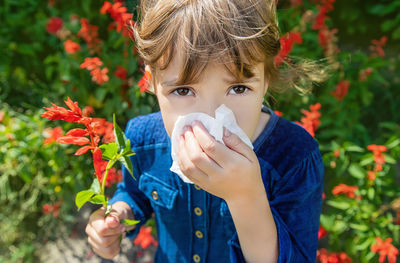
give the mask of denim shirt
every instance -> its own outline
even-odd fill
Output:
[[[126,133],[136,154],[130,157],[133,165],[135,180],[123,167],[123,181],[119,184],[116,192],[110,202],[124,201],[129,204],[136,218],[140,223],[127,236],[133,238],[138,234],[140,228],[154,213],[156,222],[159,245],[155,257],[156,263],[203,262],[219,263],[230,262],[245,262],[232,217],[225,201],[203,190],[196,185],[183,182],[178,175],[169,170],[172,164],[170,139],[164,127],[160,111],[131,119],[127,124]],[[279,249],[278,262],[315,262],[318,243],[318,233],[322,199],[324,168],[318,144],[304,128],[275,114],[270,108],[263,106],[263,111],[269,113],[271,116],[263,131],[253,143],[254,149],[259,161],[263,182],[277,230]]]

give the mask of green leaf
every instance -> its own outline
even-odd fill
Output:
[[[115,137],[115,141],[118,148],[118,150],[119,152],[121,148],[125,148],[126,146],[126,145],[125,141],[127,140],[124,134],[120,128],[117,124],[116,122],[115,113],[113,116],[114,133]]]
[[[129,158],[130,157],[125,156],[121,156],[118,160],[122,163],[129,172],[131,176],[135,179],[135,177],[133,175],[133,169],[132,164]]]
[[[96,194],[100,194],[100,184],[97,178],[93,179],[93,181],[89,190],[90,190],[94,193]]]
[[[399,145],[400,143],[400,139],[395,137],[393,137],[387,142],[386,147],[389,149],[391,149]]]
[[[139,223],[140,221],[137,220],[123,219],[119,221],[121,222],[119,223],[121,223],[126,226],[131,226]]]
[[[90,200],[95,193],[93,191],[89,190],[85,190],[80,192],[76,195],[75,203],[78,208],[78,212],[80,209],[86,202]]]
[[[363,157],[360,163],[361,166],[365,166],[373,163],[374,162],[373,155],[371,154],[369,154],[365,157]]]
[[[396,164],[396,160],[392,157],[388,155],[385,155],[385,158],[384,156],[386,163],[392,164]]]
[[[118,147],[116,143],[115,142],[111,142],[113,143],[104,144],[99,147],[101,150],[102,148],[102,157],[107,160],[110,160],[114,158],[118,153]]]
[[[375,193],[375,189],[371,187],[369,189],[368,187],[367,193],[368,197],[370,200],[374,200]]]
[[[350,223],[349,226],[354,229],[360,231],[364,232],[369,230],[369,227],[367,225],[361,224]]]
[[[94,204],[105,204],[108,200],[106,196],[99,194],[98,194],[94,196],[88,201]]]
[[[329,200],[328,199],[327,204],[338,209],[345,210],[349,208],[350,208],[350,203],[345,201],[337,201],[333,200]]]
[[[351,164],[348,169],[348,171],[353,177],[361,179],[365,177],[366,172],[362,169],[362,167],[357,164]]]

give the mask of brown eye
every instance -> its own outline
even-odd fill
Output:
[[[173,93],[180,96],[186,96],[191,92],[193,92],[190,89],[186,88],[178,88],[174,90]]]
[[[233,91],[234,94],[242,94],[246,92],[249,88],[245,86],[241,85],[239,85],[234,87],[230,90]]]

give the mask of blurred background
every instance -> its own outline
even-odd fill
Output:
[[[65,107],[64,101],[69,97],[78,103],[86,115],[104,119],[105,130],[114,112],[122,129],[130,118],[159,110],[155,97],[147,92],[143,66],[126,25],[131,19],[135,22],[137,1],[58,1],[2,0],[0,6],[0,257],[0,262],[108,262],[95,256],[88,246],[84,229],[89,214],[96,206],[86,205],[78,213],[74,201],[76,193],[89,187],[94,177],[92,161],[90,155],[73,156],[78,147],[56,143],[56,139],[78,125],[60,121],[48,121],[41,116],[45,107],[52,107],[51,103]],[[297,57],[328,61],[334,68],[326,82],[314,86],[312,94],[303,96],[291,90],[265,98],[265,102],[282,117],[300,124],[319,142],[325,165],[324,203],[319,234],[320,242],[316,262],[400,262],[398,252],[400,245],[400,164],[400,0],[363,1],[307,0],[285,0],[278,3],[278,15],[282,35],[281,42],[282,50],[275,62],[280,66],[282,58],[295,63]],[[156,230],[151,219],[137,241],[124,240],[122,254],[116,262],[151,262],[156,246]],[[120,179],[120,172],[115,169],[115,175],[109,183],[108,194],[112,195],[116,184]]]

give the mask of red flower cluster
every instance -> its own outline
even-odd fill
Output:
[[[381,57],[385,57],[385,53],[383,49],[383,45],[384,47],[388,39],[386,36],[384,36],[380,38],[382,39],[376,40],[372,40],[372,45],[369,47],[372,53],[371,52],[371,57],[375,57],[379,56]]]
[[[355,192],[358,188],[358,186],[351,186],[344,184],[339,184],[333,188],[332,193],[336,196],[340,194],[344,194],[348,196],[350,198],[355,198]]]
[[[321,105],[322,104],[319,103],[309,106],[310,110],[311,111],[309,111],[302,109],[301,111],[305,116],[301,118],[301,122],[294,122],[300,125],[309,132],[312,137],[315,137],[315,132],[321,123],[322,122],[318,119],[321,117],[321,113],[318,111],[321,109]]]
[[[76,151],[75,155],[81,155],[90,150],[92,151],[95,173],[101,186],[103,175],[107,161],[102,161],[102,153],[99,145],[100,137],[105,134],[105,131],[109,131],[107,136],[111,137],[110,128],[114,124],[108,124],[108,127],[104,128],[105,119],[101,119],[84,116],[77,102],[73,102],[69,97],[65,103],[69,109],[57,106],[52,103],[53,107],[44,109],[48,110],[41,115],[41,116],[51,120],[64,120],[73,123],[77,123],[85,125],[86,129],[82,129],[78,128],[67,131],[66,136],[60,137],[55,141],[62,144],[73,144],[83,146]]]
[[[377,145],[373,144],[367,146],[367,149],[373,152],[375,167],[374,171],[377,172],[382,171],[382,165],[385,164],[385,156],[384,152],[388,151],[387,150],[387,147],[383,145]]]
[[[90,49],[92,54],[94,53],[98,53],[100,50],[100,46],[99,44],[101,40],[98,36],[98,27],[90,24],[86,18],[81,18],[80,22],[81,24],[81,28],[77,35],[79,37],[84,39]]]
[[[291,51],[292,50],[295,43],[301,44],[302,40],[300,32],[294,33],[296,32],[289,32],[282,36],[280,40],[281,49],[279,53],[275,58],[275,63],[277,67],[279,67]]]
[[[113,4],[108,1],[105,1],[100,11],[101,14],[109,13],[115,22],[114,26],[116,27],[116,31],[120,33],[122,29],[122,34],[125,36],[129,36],[129,32],[127,29],[128,22],[132,22],[133,23],[131,20],[133,16],[132,14],[127,13],[127,8],[123,6],[123,4],[121,1],[117,1],[117,2]]]
[[[345,80],[341,80],[336,87],[336,89],[330,93],[339,101],[343,101],[348,92],[350,82],[349,84],[349,82]]]
[[[333,5],[336,0],[322,0],[318,7],[319,11],[313,24],[312,29],[319,31],[318,35],[320,44],[323,48],[325,53],[328,54],[339,51],[337,47],[334,45],[334,41],[336,41],[335,35],[339,30],[335,29],[330,30],[326,24],[327,14],[334,9]]]
[[[63,131],[62,127],[55,127],[54,129],[50,128],[46,128],[44,131],[46,138],[43,143],[45,145],[50,144],[54,142],[56,142],[57,139],[63,135]]]
[[[337,253],[331,253],[326,250],[326,249],[323,248],[317,251],[317,260],[322,263],[350,263],[353,261],[352,260],[347,254],[343,252]]]
[[[42,212],[44,214],[52,214],[54,218],[57,218],[59,215],[59,211],[61,204],[61,202],[58,202],[54,204],[49,204],[47,203],[43,205]]]
[[[392,238],[387,238],[384,242],[381,238],[377,237],[376,238],[376,243],[374,243],[371,247],[371,251],[374,253],[379,253],[380,257],[379,258],[379,262],[382,263],[384,262],[386,257],[387,257],[389,263],[396,263],[397,256],[399,252],[397,248],[391,244],[392,240]]]
[[[81,48],[79,44],[71,40],[66,40],[64,43],[64,47],[66,52],[70,54],[73,54],[80,50],[81,50]]]
[[[135,240],[134,241],[134,245],[140,245],[143,249],[147,249],[152,243],[154,246],[158,246],[158,243],[151,234],[152,228],[151,226],[148,227],[142,226]]]
[[[105,67],[102,69],[99,67],[103,65],[103,63],[98,57],[94,57],[92,58],[85,58],[85,60],[80,66],[81,68],[85,68],[90,71],[90,73],[92,76],[92,81],[97,83],[97,84],[101,85],[108,81],[109,79],[108,74],[107,76],[108,70],[109,69]]]
[[[152,78],[150,71],[149,73],[147,70],[141,79],[138,83],[138,85],[140,88],[140,92],[144,92],[148,90],[149,90],[151,78]]]
[[[368,76],[371,75],[374,70],[374,69],[370,67],[363,70],[360,70],[359,75],[359,81],[361,82],[366,81]]]
[[[62,28],[63,24],[63,20],[61,18],[55,17],[51,17],[53,18],[50,18],[46,25],[46,28],[47,32],[51,34],[55,34]]]

